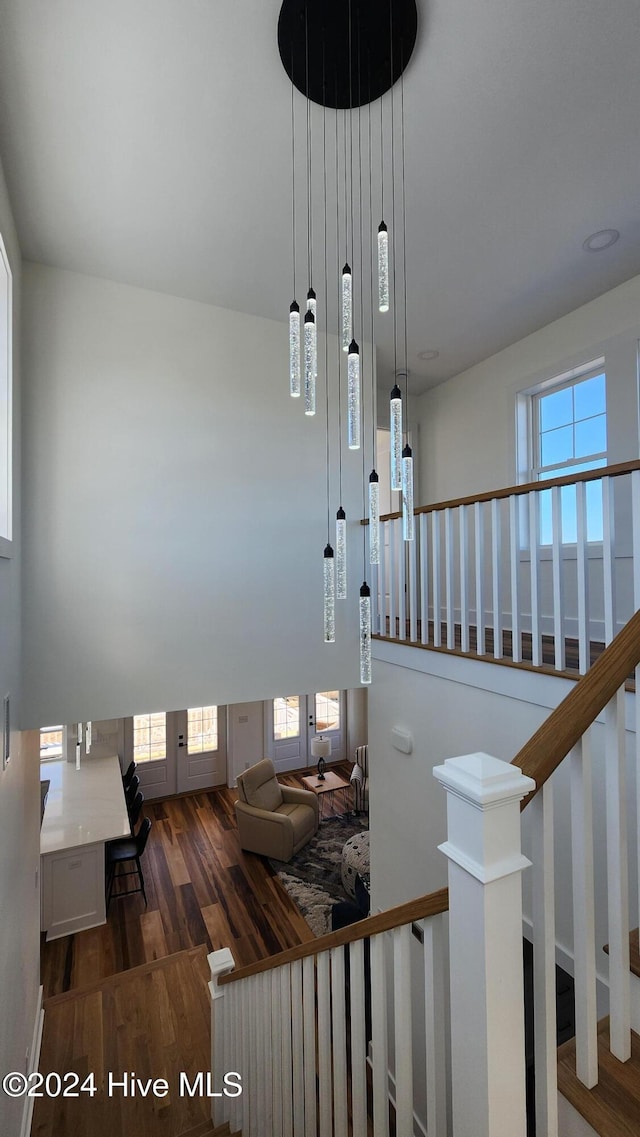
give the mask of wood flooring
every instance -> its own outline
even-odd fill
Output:
[[[586,1089],[578,1080],[575,1073],[575,1038],[564,1044],[558,1051],[558,1089],[596,1132],[604,1137],[637,1137],[640,1132],[640,1037],[632,1031],[632,1057],[624,1064],[610,1054],[609,1047],[609,1021],[606,1017],[598,1025],[598,1084],[591,1090]]]
[[[204,946],[179,953],[88,986],[81,992],[69,992],[45,1001],[45,1027],[40,1064],[40,1073],[76,1073],[82,1082],[91,1071],[95,1076],[96,1096],[80,1093],[78,1097],[43,1097],[35,1103],[32,1137],[131,1137],[178,1137],[194,1130],[198,1133],[210,1131],[210,1098],[180,1093],[180,1072],[184,1072],[192,1086],[199,1072],[210,1070],[210,1007],[207,983],[210,977]],[[125,1095],[123,1089],[114,1085],[109,1095],[109,1073],[118,1083],[126,1072],[134,1072],[143,1083],[150,1079],[166,1079],[169,1096]]]
[[[152,827],[143,862],[148,907],[140,894],[111,902],[107,924],[41,945],[41,977],[45,999],[183,950],[203,945],[209,952],[228,945],[240,967],[315,938],[308,926],[264,858],[240,850],[234,810],[235,791],[224,788],[159,802],[145,803],[144,813],[151,818]],[[290,785],[300,785],[304,770],[280,779]],[[345,763],[332,768],[348,777],[351,766]],[[345,807],[336,794],[336,809]]]

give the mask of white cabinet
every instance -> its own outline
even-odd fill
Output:
[[[42,890],[42,929],[47,932],[47,941],[104,923],[106,919],[105,896],[104,841],[70,850],[63,850],[41,856]]]

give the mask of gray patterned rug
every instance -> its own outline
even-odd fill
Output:
[[[350,899],[343,889],[341,878],[342,850],[346,841],[355,834],[368,829],[368,818],[364,815],[356,818],[336,818],[322,822],[316,836],[287,863],[269,858],[269,863],[316,936],[320,936],[331,930],[331,909],[338,901]]]

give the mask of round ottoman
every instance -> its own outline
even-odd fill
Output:
[[[341,877],[343,887],[348,895],[355,898],[355,882],[357,874],[368,879],[370,868],[369,829],[353,835],[344,845],[342,852]]]

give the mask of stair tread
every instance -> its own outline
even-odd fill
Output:
[[[609,1052],[609,1019],[605,1018],[598,1023],[598,1047],[599,1081],[597,1086],[590,1090],[582,1085],[575,1074],[575,1038],[562,1045],[558,1051],[558,1089],[601,1137],[637,1137],[640,1132],[640,1037],[632,1031],[632,1055],[628,1062],[622,1063]]]

